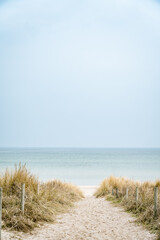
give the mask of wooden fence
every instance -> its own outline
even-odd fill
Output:
[[[156,217],[158,213],[158,187],[154,187],[154,217]],[[140,188],[136,187],[135,192],[135,201],[136,205],[138,205],[139,193],[139,189]],[[112,195],[118,197],[118,188],[112,188]],[[128,197],[128,193],[129,189],[127,187],[126,190],[125,196],[126,200],[130,197]]]

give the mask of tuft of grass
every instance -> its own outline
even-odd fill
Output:
[[[150,230],[156,233],[160,236],[160,208],[158,208],[157,216],[154,216],[154,186],[158,187],[158,199],[160,199],[160,179],[155,182],[147,182],[149,181],[143,182],[144,183],[134,181],[124,178],[120,178],[112,176],[108,178],[104,179],[100,186],[97,190],[94,195],[98,198],[99,197],[105,197],[107,201],[108,200],[113,202],[114,203],[119,204],[124,207],[126,211],[133,213],[137,218],[137,221],[141,223],[145,226]],[[139,189],[139,194],[138,203],[136,203],[136,187],[140,188]],[[112,189],[114,189],[114,193],[116,193],[116,187],[118,190],[118,197],[116,194],[112,195]],[[126,188],[128,188],[128,199],[126,199]]]
[[[60,182],[56,180],[45,183],[40,183],[37,178],[28,171],[25,165],[16,167],[14,171],[10,171],[6,170],[5,174],[0,176],[0,185],[3,189],[2,215],[3,228],[6,229],[21,231],[27,232],[45,222],[54,222],[57,214],[65,212],[71,207],[73,206],[74,202],[80,200],[83,196],[82,192],[75,186],[70,184]],[[25,210],[23,215],[20,208],[21,200],[21,185],[23,182],[25,185]],[[37,187],[39,184],[39,195],[37,192]]]

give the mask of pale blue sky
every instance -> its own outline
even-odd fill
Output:
[[[160,147],[160,2],[151,0],[85,0],[80,1],[70,0],[62,0],[58,1],[52,0],[0,0],[0,126],[0,147],[9,147]]]

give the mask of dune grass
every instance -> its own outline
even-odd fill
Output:
[[[158,234],[158,239],[160,239],[160,208],[158,208],[157,216],[154,216],[154,187],[157,186],[158,188],[158,198],[160,202],[160,181],[152,182],[144,182],[142,183],[123,178],[119,178],[111,176],[111,177],[105,179],[97,190],[95,194],[96,197],[105,197],[107,201],[108,200],[112,201],[114,203],[122,205],[125,209],[127,211],[132,213],[137,217],[137,221],[141,223],[147,227],[150,230]],[[136,187],[140,188],[139,189],[139,197],[138,202],[137,204],[135,200],[136,196]],[[126,199],[126,188],[128,188],[128,199]],[[116,194],[116,189],[118,189],[118,197]],[[114,195],[112,195],[112,189],[114,189]]]
[[[5,229],[15,230],[22,231],[26,232],[41,224],[45,222],[54,222],[57,214],[67,211],[69,207],[73,206],[74,202],[82,198],[83,196],[80,190],[76,187],[70,184],[59,182],[61,181],[52,181],[45,183],[41,184],[35,176],[30,173],[25,166],[18,165],[13,172],[7,170],[4,174],[0,176],[0,185],[3,189],[2,217],[3,227]],[[25,185],[25,210],[23,215],[20,209],[21,197],[21,185],[23,182]],[[39,193],[38,195],[37,188],[39,184]]]

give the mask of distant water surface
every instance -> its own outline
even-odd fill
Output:
[[[0,148],[0,173],[4,172],[6,168],[13,169],[15,164],[26,163],[27,167],[43,181],[54,179],[58,179],[80,185],[97,185],[106,177],[110,176],[110,175],[127,177],[136,180],[144,181],[145,180],[153,180],[160,179],[160,149],[115,149],[81,148],[18,148]]]

